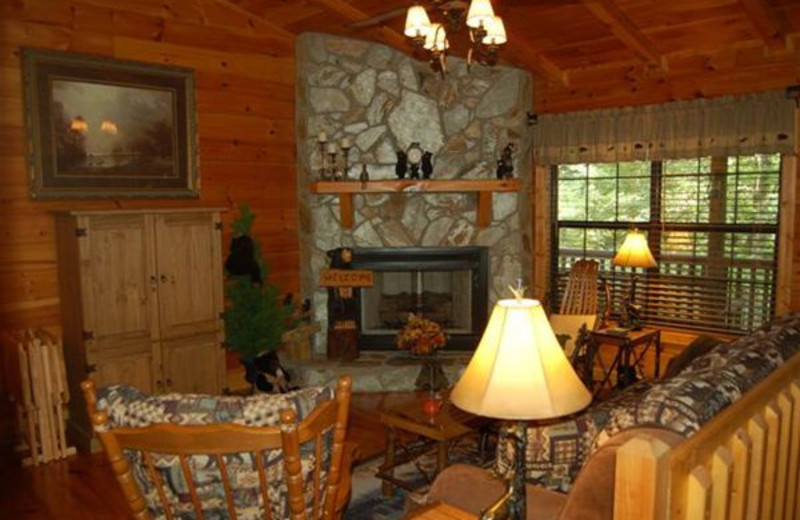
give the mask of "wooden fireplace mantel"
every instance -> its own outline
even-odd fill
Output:
[[[520,191],[522,185],[519,179],[496,180],[492,179],[453,179],[451,180],[385,180],[361,182],[357,181],[318,181],[311,185],[310,192],[314,194],[334,194],[339,196],[340,202],[340,217],[342,225],[345,229],[352,229],[354,221],[353,194],[404,193],[478,193],[477,227],[484,228],[490,224],[492,217],[492,192],[513,192]]]

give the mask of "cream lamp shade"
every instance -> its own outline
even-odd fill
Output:
[[[431,22],[425,9],[420,5],[414,5],[408,8],[405,25],[404,34],[409,37],[414,38],[427,36],[431,29]]]
[[[475,28],[484,27],[488,27],[494,18],[494,11],[490,0],[471,0],[471,1],[467,15],[466,24],[470,27]]]
[[[613,265],[624,267],[630,267],[651,268],[656,266],[657,264],[649,249],[644,233],[636,229],[629,231],[613,260]]]
[[[519,298],[499,301],[495,306],[484,334],[465,372],[452,391],[451,400],[458,407],[477,415],[508,420],[532,420],[559,417],[581,410],[591,402],[592,397],[571,366],[558,342],[539,301]]]
[[[484,36],[482,42],[487,45],[501,45],[507,43],[507,36],[502,18],[496,15],[488,27],[486,36]]]

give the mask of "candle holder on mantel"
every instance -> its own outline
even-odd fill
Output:
[[[329,142],[327,134],[325,131],[318,133],[317,142],[320,148],[321,166],[319,170],[319,178],[324,181],[337,180],[349,180],[349,151],[353,146],[352,140],[348,137],[344,137],[337,148],[336,142]],[[339,169],[339,148],[341,148],[342,156],[341,162],[343,167]]]
[[[328,137],[326,132],[322,131],[318,134],[317,141],[319,147],[320,157],[321,164],[319,170],[319,176],[321,180],[330,180],[329,174],[328,170],[326,166],[326,145],[328,141]]]
[[[351,140],[347,138],[343,138],[340,144],[343,154],[343,165],[342,176],[343,180],[349,180],[349,151],[353,145]]]
[[[337,176],[336,158],[338,151],[336,143],[328,143],[326,146],[326,154],[329,159],[329,167],[327,171],[327,180],[338,180]]]

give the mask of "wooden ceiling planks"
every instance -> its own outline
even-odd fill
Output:
[[[800,33],[800,0],[493,0],[496,12],[505,18],[510,44],[501,53],[501,62],[530,70],[536,79],[535,102],[537,111],[546,112],[660,102],[709,95],[783,88],[799,81],[800,58],[795,43]],[[369,28],[355,28],[350,24],[411,5],[411,0],[221,0],[232,2],[295,34],[316,31],[384,42],[411,55],[413,46],[402,35],[404,16],[403,12]],[[451,55],[465,56],[466,40],[463,33],[451,36]]]
[[[638,54],[643,59],[652,64],[656,64],[666,71],[667,63],[665,57],[658,51],[654,45],[616,4],[609,0],[585,0],[584,4],[596,17],[608,26],[621,42]]]

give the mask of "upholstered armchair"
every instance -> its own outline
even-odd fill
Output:
[[[96,391],[93,381],[85,381],[82,386],[92,422],[135,519],[203,518],[312,520],[341,518],[350,495],[350,469],[355,446],[344,443],[352,383],[347,376],[339,381],[335,395],[326,387],[307,388],[286,394],[239,397],[170,394],[150,397],[131,387],[113,386]]]

